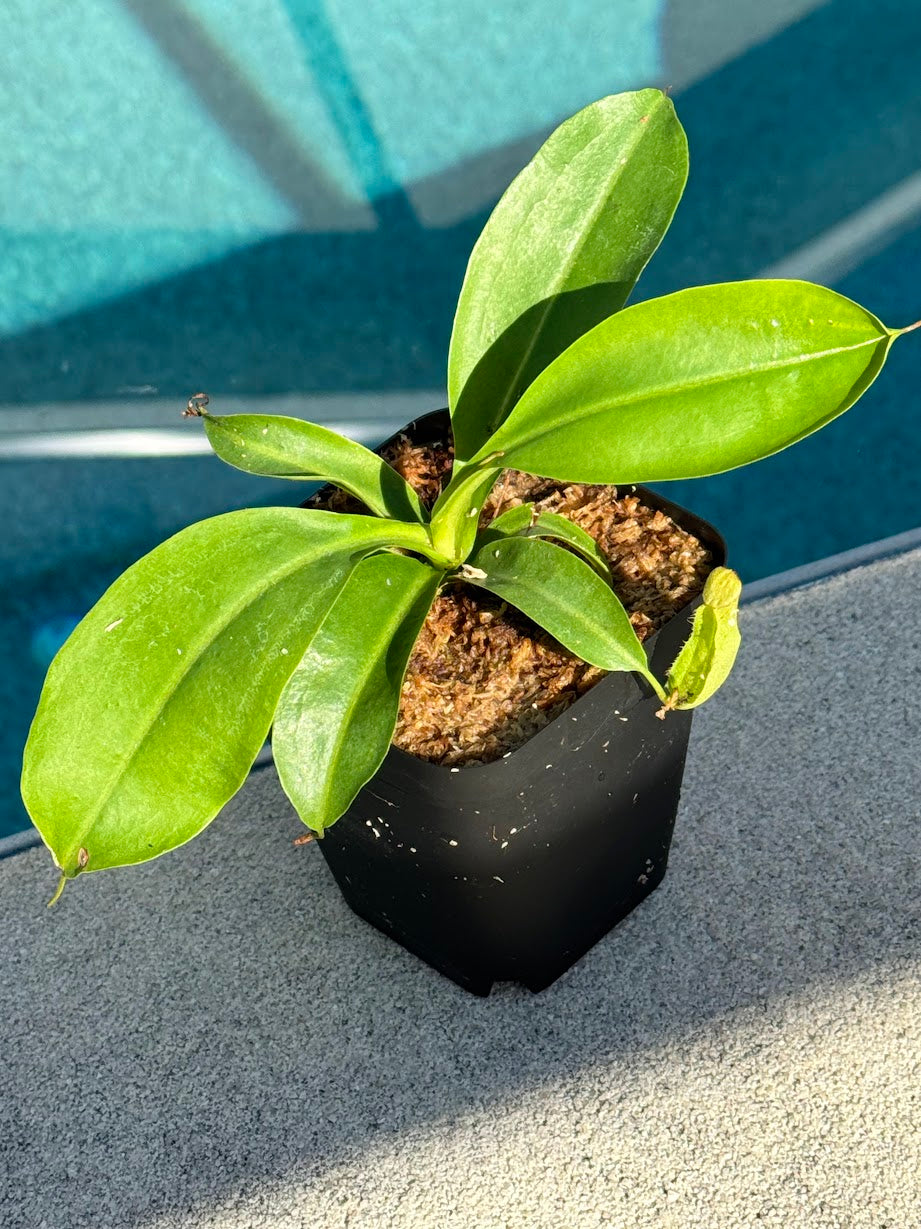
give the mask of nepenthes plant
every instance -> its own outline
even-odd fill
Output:
[[[187,527],[129,568],[83,619],[51,664],[26,748],[21,792],[66,882],[81,873],[145,861],[186,842],[206,826],[242,784],[269,731],[280,781],[305,824],[319,835],[342,814],[382,762],[393,736],[402,682],[416,636],[441,585],[460,582],[483,588],[520,610],[580,658],[607,671],[634,671],[659,698],[662,715],[706,701],[728,675],[738,646],[739,578],[723,567],[710,574],[687,641],[664,680],[654,676],[593,538],[566,518],[521,505],[481,527],[482,504],[503,471],[515,470],[568,483],[635,484],[716,474],[773,454],[819,429],[851,406],[876,378],[895,339],[914,328],[888,329],[869,311],[829,289],[799,281],[761,280],[695,287],[627,307],[628,296],[668,227],[685,185],[688,147],[671,100],[652,89],[604,98],[562,123],[503,195],[473,250],[457,307],[446,370],[455,460],[450,479],[430,513],[404,479],[374,452],[322,426],[283,416],[211,414],[202,397],[189,405],[221,460],[257,475],[337,485],[360,500],[367,513],[351,514],[299,507],[266,507],[230,512]]]

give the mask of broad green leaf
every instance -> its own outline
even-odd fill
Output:
[[[418,497],[409,485],[391,466],[361,444],[324,427],[291,417],[249,414],[217,416],[201,412],[206,432],[213,450],[224,462],[247,472],[277,478],[333,483],[357,497],[376,515],[401,520],[425,522],[428,518]]]
[[[607,561],[594,538],[580,526],[563,515],[547,511],[537,512],[533,503],[523,503],[494,518],[484,533],[484,537],[494,532],[506,536],[518,534],[526,536],[551,538],[565,543],[583,557],[606,582],[611,583],[611,574]]]
[[[449,354],[448,387],[457,457],[467,460],[502,422],[520,394],[546,366],[584,332],[620,309],[667,229],[684,188],[688,163],[686,138],[669,99],[656,89],[605,97],[571,117],[554,132],[503,195],[472,252],[458,304]]]
[[[628,308],[579,339],[535,381],[482,451],[502,450],[505,466],[565,481],[622,484],[694,477],[722,472],[775,453],[821,427],[848,408],[867,389],[881,368],[894,335],[864,308],[825,288],[798,281],[762,280],[693,288]]]
[[[690,709],[702,704],[714,694],[729,676],[741,641],[738,625],[738,607],[742,584],[736,573],[720,566],[711,572],[704,586],[701,605],[695,610],[691,635],[668,672],[666,683],[667,700],[665,709]]]
[[[397,719],[401,688],[409,657],[443,574],[427,564],[402,555],[381,554],[364,560],[353,572],[282,693],[275,717],[272,736],[273,755],[281,783],[305,824],[320,834],[345,812],[362,786],[374,775],[388,751]]]
[[[649,671],[646,654],[620,601],[606,583],[584,561],[553,543],[538,538],[510,537],[488,543],[475,552],[459,573],[460,578],[490,591],[523,612],[583,660],[604,669],[641,672],[664,700],[662,689]]]
[[[211,820],[242,783],[266,735],[281,691],[355,564],[365,553],[391,543],[412,548],[425,530],[373,518],[287,508],[264,508],[230,513],[195,524],[162,544],[119,578],[80,623],[50,667],[25,752],[22,792],[28,811],[65,876],[143,861],[189,840]]]

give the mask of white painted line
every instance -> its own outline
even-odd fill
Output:
[[[141,401],[82,403],[47,403],[26,408],[19,406],[0,406],[0,460],[63,458],[70,459],[195,456],[210,455],[211,449],[199,424],[181,422],[179,417],[184,404],[177,399],[145,398]],[[283,414],[319,423],[373,447],[404,424],[446,404],[445,391],[436,389],[359,394],[296,395],[268,398],[214,397],[210,408],[215,414],[250,413]]]
[[[921,216],[921,171],[919,171],[815,239],[759,273],[758,278],[796,278],[823,283],[833,283],[841,279],[883,248]]]
[[[173,457],[213,455],[206,435],[175,429],[139,428],[141,429],[90,430],[67,432],[42,432],[4,436],[0,433],[0,460],[24,460],[58,458],[78,460],[106,458]],[[387,424],[347,422],[325,424],[340,433],[365,444],[377,443],[391,431]]]
[[[354,393],[292,394],[272,396],[241,396],[212,394],[209,408],[214,414],[259,413],[291,416],[326,425],[332,422],[371,422],[399,420],[397,425],[447,405],[445,390],[436,388]],[[9,434],[31,434],[42,431],[67,431],[140,428],[183,428],[188,432],[195,431],[195,424],[183,423],[180,416],[188,398],[153,396],[133,396],[95,401],[53,402],[0,404],[0,439]]]
[[[58,432],[50,431],[0,437],[0,459],[33,459],[66,458],[72,459],[150,457],[159,457],[207,454],[211,450],[207,440],[203,435],[167,429],[126,429],[114,430]]]

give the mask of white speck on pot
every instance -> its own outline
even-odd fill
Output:
[[[452,839],[448,842],[451,847],[457,847],[458,843],[456,839]]]
[[[602,749],[606,750],[608,748],[610,740],[606,740],[602,745]]]
[[[550,769],[553,767],[552,763],[547,763],[549,764],[545,765],[545,769]]]
[[[380,833],[378,829],[372,827],[372,830],[376,838],[379,839],[380,837]]]
[[[121,624],[124,620],[123,618],[119,618],[111,623],[104,629],[106,633],[110,632]]]
[[[500,848],[501,849],[505,849],[508,845],[509,844],[508,840],[506,840],[501,843]]]
[[[417,851],[416,847],[410,847],[410,852],[415,854]]]
[[[617,719],[623,722],[627,722],[629,719],[626,717],[620,717]]]
[[[498,882],[504,884],[504,880],[498,876],[493,876],[493,879]]]
[[[371,827],[373,822],[369,819],[365,821],[366,826]]]
[[[453,767],[450,769],[451,773],[457,773],[461,770],[457,767]]]
[[[510,830],[510,835],[516,834],[518,830],[518,828],[513,826]]]

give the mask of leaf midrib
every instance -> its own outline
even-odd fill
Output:
[[[333,739],[330,763],[338,761],[342,746],[347,742],[349,735],[349,726],[352,714],[358,706],[360,696],[364,695],[380,659],[380,646],[386,648],[394,637],[396,628],[405,621],[412,609],[416,595],[409,596],[405,590],[402,596],[402,612],[398,620],[390,624],[387,634],[383,634],[375,640],[375,653],[373,657],[369,652],[364,655],[363,666],[359,666],[359,678],[361,687],[353,692],[354,700],[348,707],[348,719],[341,722]],[[328,812],[330,803],[332,774],[326,774],[325,781],[331,784],[322,787],[322,806],[324,817]],[[309,650],[309,645],[304,657]]]
[[[880,336],[848,346],[773,361],[752,366],[744,370],[708,376],[700,379],[664,385],[630,396],[592,402],[584,408],[567,414],[564,425],[568,427],[599,414],[669,397],[676,394],[731,383],[735,381],[749,381],[752,377],[788,367],[795,367],[813,361],[853,352],[868,346],[876,346],[886,340],[885,335]],[[561,423],[535,431],[507,445],[506,454],[512,458],[515,450],[534,443],[559,430]]]
[[[90,812],[88,820],[80,828],[80,838],[76,845],[77,849],[81,847],[112,798],[125,774],[134,762],[148,736],[162,715],[169,702],[193,672],[214,643],[265,594],[300,569],[308,567],[316,558],[300,557],[295,563],[285,566],[270,574],[271,584],[262,586],[257,595],[234,605],[225,619],[217,621],[218,633],[208,640],[204,640],[187,655],[183,654],[182,668],[173,685],[158,696],[152,720],[146,723],[134,741],[130,754],[120,762],[115,772],[109,777],[99,802]],[[215,627],[213,622],[207,626],[209,631]]]
[[[319,435],[318,443],[322,446],[338,452],[352,472],[344,476],[317,470],[306,472],[280,472],[273,467],[269,476],[287,480],[298,480],[334,483],[344,487],[349,484],[350,493],[370,506],[369,493],[357,489],[359,484],[351,480],[354,474],[360,479],[381,479],[382,497],[374,501],[380,515],[393,515],[387,504],[386,483],[391,482],[405,494],[408,506],[423,520],[421,503],[416,493],[406,479],[380,457],[357,441],[317,424],[286,416],[278,416],[287,430],[303,437],[304,446],[310,447],[309,432],[316,431]],[[244,444],[238,439],[231,441],[241,452],[241,458],[248,452],[272,466],[278,463],[291,463],[291,450],[279,446],[268,436]],[[230,425],[230,418],[211,417],[210,421],[230,434],[241,429]]]
[[[561,599],[534,580],[524,580],[510,575],[509,579],[512,585],[525,589],[532,595],[538,597],[542,603],[547,604],[552,603],[556,609],[568,617],[573,617],[588,638],[598,639],[596,624],[585,616],[581,608],[575,600],[571,605],[566,605]],[[627,649],[618,643],[617,647],[623,659],[632,662],[630,669],[637,670],[647,667],[644,653],[641,667],[639,656],[635,658],[629,657]],[[529,539],[535,543],[540,542],[551,549],[565,553],[562,548],[551,542],[543,541],[539,539]],[[483,567],[486,574],[486,581],[473,583],[480,583],[481,587],[489,589],[494,592],[489,583],[491,578],[488,567]],[[619,601],[616,595],[593,570],[590,574],[602,583],[615,600]],[[504,599],[515,605],[514,597],[508,596]],[[488,546],[481,557],[485,562]],[[611,667],[597,667],[604,669],[611,669]],[[584,565],[588,570],[590,565]]]
[[[626,148],[626,160],[621,162],[604,182],[604,189],[589,214],[590,221],[566,262],[561,265],[558,275],[549,283],[550,293],[546,296],[534,330],[494,415],[501,422],[514,390],[544,331],[548,320],[556,305],[555,296],[565,284],[584,248],[595,224],[614,188],[629,166],[629,160],[634,151],[652,130],[650,126],[645,128],[640,127],[635,137]],[[502,275],[511,257],[513,244],[508,244],[495,281],[501,282]],[[579,158],[583,157],[595,143],[610,135],[602,130],[585,145],[580,152]],[[526,216],[519,224],[516,238],[535,207],[547,199],[546,194],[534,203]],[[458,402],[475,366],[475,362],[468,372],[458,396]],[[650,116],[661,109],[662,101],[657,101],[649,112]],[[481,358],[489,347],[491,341],[481,353]]]

